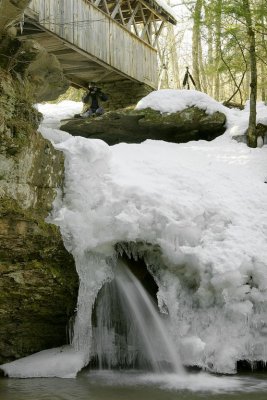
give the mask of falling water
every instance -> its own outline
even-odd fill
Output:
[[[99,295],[95,311],[95,317],[93,333],[93,339],[94,359],[97,361],[100,368],[136,368],[151,369],[156,372],[173,372],[179,374],[184,373],[178,354],[167,328],[168,323],[167,318],[163,319],[149,295],[140,282],[124,263],[120,260],[116,268],[114,280],[103,287]]]

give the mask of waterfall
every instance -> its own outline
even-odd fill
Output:
[[[184,373],[177,351],[168,330],[168,325],[167,316],[160,315],[153,301],[138,279],[134,275],[123,261],[119,260],[114,272],[114,278],[112,282],[105,284],[100,293],[98,299],[95,309],[95,318],[93,332],[93,344],[92,354],[95,360],[97,360],[100,368],[134,368],[151,369],[155,372],[173,372],[179,374]]]
[[[65,162],[64,189],[58,192],[49,221],[59,227],[67,249],[74,257],[80,283],[72,345],[56,349],[1,367],[11,376],[74,376],[94,358],[104,367],[142,367],[156,370],[173,364],[172,357],[179,349],[184,365],[193,366],[220,373],[236,373],[236,362],[243,360],[253,363],[267,360],[267,248],[266,244],[267,230],[266,220],[267,216],[265,175],[267,167],[266,149],[251,151],[230,140],[228,135],[218,141],[177,144],[158,141],[145,141],[140,144],[120,144],[110,147],[100,140],[75,137],[42,125],[42,135],[53,142],[55,148],[64,153]],[[134,296],[129,288],[128,278],[123,278],[113,264],[117,255],[124,253],[131,259],[142,258],[158,285],[158,304],[161,311],[168,310],[172,336],[176,347],[169,355],[170,339],[157,346],[159,334],[153,337],[157,324],[151,322],[151,312],[140,294]],[[240,115],[232,113],[228,132],[230,136],[246,125],[245,119],[236,125]],[[203,98],[202,106],[211,112],[211,103]],[[53,109],[47,121],[50,125],[56,114]],[[139,325],[133,309],[135,305],[139,311]],[[126,294],[119,287],[118,280],[123,282]],[[179,370],[179,366],[171,366],[172,370]],[[165,318],[163,328],[169,326]],[[146,327],[147,319],[152,329]],[[142,336],[144,330],[149,339]],[[109,319],[108,312],[115,317]],[[177,104],[181,103],[178,95]]]

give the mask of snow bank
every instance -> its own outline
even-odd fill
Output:
[[[147,262],[159,286],[158,296],[160,307],[168,310],[172,323],[172,333],[185,364],[197,365],[213,371],[231,373],[235,371],[235,362],[240,359],[267,361],[267,192],[267,186],[264,182],[267,172],[267,147],[253,149],[229,139],[229,133],[246,125],[247,111],[228,110],[228,130],[223,136],[211,142],[202,141],[179,144],[148,140],[140,144],[120,144],[110,147],[100,140],[66,136],[60,141],[57,131],[46,127],[46,132],[56,147],[65,153],[65,185],[63,198],[59,194],[50,220],[60,227],[67,248],[74,255],[81,283],[80,288],[74,343],[75,348],[85,353],[85,359],[90,358],[90,311],[98,291],[103,283],[112,277],[112,259],[114,262],[114,245],[120,242],[149,243],[160,249],[161,255],[157,260],[148,258]],[[172,112],[193,103],[211,112],[223,108],[207,96],[194,91],[163,91],[148,96],[139,103],[138,108],[150,106],[163,112]],[[267,117],[266,107],[261,104],[261,116]],[[138,252],[137,245],[130,245],[130,253]],[[44,369],[41,373],[45,376],[50,372]],[[178,92],[183,99],[178,100]],[[208,101],[205,107],[203,98]]]
[[[56,348],[39,352],[32,355],[1,366],[1,369],[9,376],[16,378],[43,377],[75,378],[77,371],[83,367],[84,363],[83,354],[76,351],[69,346],[65,346]]]
[[[136,108],[138,110],[146,108],[151,108],[155,110],[159,111],[163,113],[173,113],[184,109],[189,107],[196,106],[201,109],[205,110],[207,114],[211,114],[217,111],[221,112],[227,115],[230,110],[206,94],[199,91],[193,90],[182,90],[164,89],[152,92],[138,102]]]

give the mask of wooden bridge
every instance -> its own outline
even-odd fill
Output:
[[[22,29],[22,38],[32,38],[36,40],[51,53],[56,55],[62,66],[65,75],[73,85],[84,88],[89,81],[105,83],[127,80],[148,85],[153,88],[157,88],[157,59],[156,44],[165,22],[176,23],[175,18],[170,8],[160,0],[32,0],[26,12]]]

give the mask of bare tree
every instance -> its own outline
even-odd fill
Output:
[[[242,0],[243,11],[245,19],[249,46],[250,73],[250,109],[249,122],[247,134],[248,142],[249,147],[257,147],[256,121],[256,112],[257,90],[257,66],[256,51],[255,32],[253,28],[251,7],[250,0]]]
[[[194,8],[193,17],[193,22],[192,45],[192,58],[193,76],[195,81],[196,87],[197,90],[201,90],[200,77],[200,58],[201,60],[200,54],[201,48],[200,44],[201,36],[201,13],[203,2],[202,0],[196,0],[196,3]]]
[[[214,95],[215,99],[219,100],[220,98],[220,76],[219,69],[221,61],[221,40],[222,28],[221,24],[222,4],[222,0],[217,0],[215,10],[215,72],[216,70],[215,80]]]

